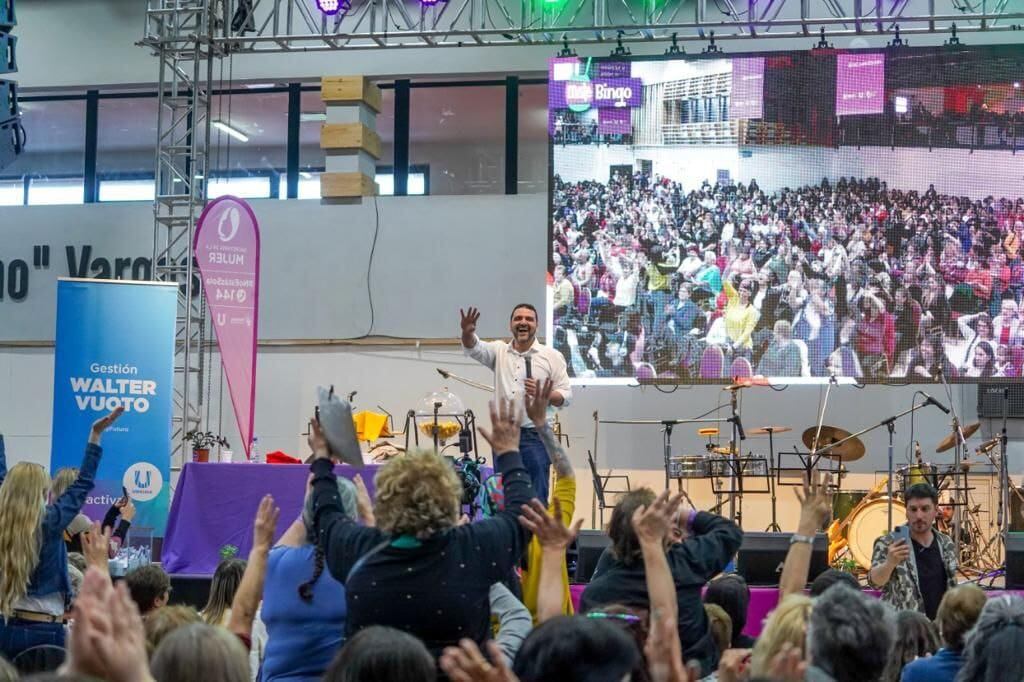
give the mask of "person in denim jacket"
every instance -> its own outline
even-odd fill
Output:
[[[46,470],[38,464],[20,461],[7,472],[2,439],[0,439],[0,581],[0,654],[11,660],[28,649],[42,645],[63,647],[65,642],[64,615],[71,590],[67,567],[67,553],[63,537],[65,528],[81,510],[87,495],[92,489],[102,450],[99,445],[102,434],[124,411],[120,407],[93,424],[77,479],[67,490],[48,505],[47,496],[51,483]]]

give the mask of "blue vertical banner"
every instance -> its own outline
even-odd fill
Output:
[[[178,288],[177,284],[80,279],[63,279],[58,282],[51,462],[51,473],[63,467],[79,467],[92,422],[121,405],[126,413],[102,436],[103,453],[94,488],[82,511],[93,520],[101,520],[109,507],[127,490],[138,511],[131,527],[151,530],[154,537],[164,536],[170,497],[170,464],[175,340]]]

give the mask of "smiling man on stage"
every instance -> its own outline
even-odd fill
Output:
[[[476,325],[480,315],[476,307],[461,311],[461,341],[467,355],[495,372],[495,398],[507,399],[522,405],[526,391],[536,397],[540,383],[549,378],[554,382],[549,404],[556,407],[564,407],[572,397],[565,359],[559,352],[537,342],[538,314],[533,305],[523,303],[514,307],[510,319],[511,341],[482,342],[476,334]],[[538,498],[547,505],[550,474],[550,460],[545,447],[533,423],[523,410],[519,449],[526,467],[530,474]]]

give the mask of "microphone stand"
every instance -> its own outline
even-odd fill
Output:
[[[964,486],[961,477],[962,448],[966,442],[953,398],[952,391],[943,371],[940,362],[937,374],[941,381],[952,413],[952,421],[953,429],[956,435],[956,444],[954,450],[954,514],[953,518],[954,530],[953,542],[957,558],[961,559],[961,547],[960,543],[962,510],[966,507],[967,502],[962,490]]]
[[[1008,444],[1007,425],[1009,405],[1009,387],[1003,387],[1003,396],[1002,428],[1000,438],[1000,446],[999,465],[1000,469],[999,478],[1000,491],[999,502],[999,515],[1000,535],[1003,546],[1003,560],[1006,561],[1006,545],[1010,523],[1012,519],[1010,504],[1010,485],[1008,467],[1008,453],[1007,448]]]
[[[444,379],[453,379],[469,386],[490,392],[495,391],[494,386],[489,385],[462,377],[446,370],[437,367],[436,370]]]

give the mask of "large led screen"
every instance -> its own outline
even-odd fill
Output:
[[[832,375],[876,382],[970,381],[1020,377],[1024,358],[1024,260],[1024,47],[995,47],[786,52],[754,55],[618,60],[555,58],[549,65],[549,126],[551,158],[549,283],[551,336],[577,382],[631,379],[672,383],[731,382],[735,377],[762,376],[790,382],[827,381]]]

